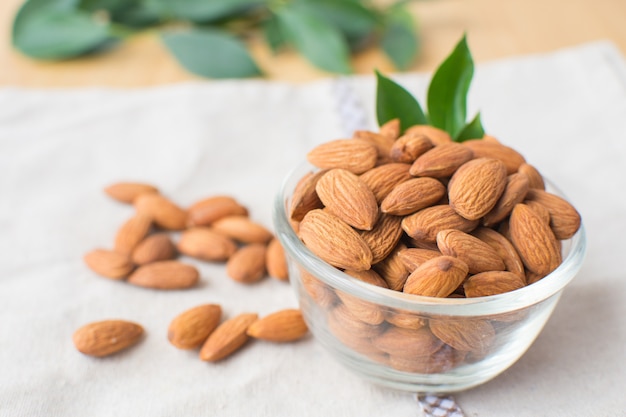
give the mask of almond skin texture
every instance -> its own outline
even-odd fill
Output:
[[[463,142],[463,144],[473,151],[475,158],[491,158],[500,160],[506,167],[507,174],[512,174],[518,171],[519,167],[526,161],[523,156],[513,149],[501,144],[491,143],[484,140],[477,139]]]
[[[266,255],[266,269],[269,275],[272,277],[282,281],[288,281],[289,277],[288,267],[284,249],[277,238],[273,238],[268,245]]]
[[[472,235],[491,246],[498,254],[504,262],[506,270],[514,273],[522,277],[525,275],[524,266],[516,250],[508,239],[493,229],[482,227],[473,231]]]
[[[417,158],[412,165],[409,172],[414,176],[421,176],[438,178],[447,177],[451,175],[463,164],[472,159],[473,153],[470,149],[459,143],[453,142],[436,146],[432,149],[426,152]]]
[[[447,230],[440,231],[437,235],[437,244],[442,254],[455,257],[466,263],[469,269],[469,274],[475,274],[486,271],[505,270],[505,265],[502,259],[494,249],[488,244],[473,236],[457,230]]]
[[[301,221],[305,214],[309,211],[314,209],[323,208],[323,204],[319,198],[315,189],[317,182],[328,170],[322,170],[314,173],[312,172],[304,176],[298,183],[295,188],[291,199],[290,208],[290,216],[292,220]]]
[[[460,215],[469,220],[478,220],[494,208],[505,188],[507,183],[507,174],[505,165],[500,160],[489,158],[478,158],[463,164],[453,175],[448,185],[450,206]]]
[[[475,319],[447,319],[430,319],[429,325],[432,332],[436,337],[448,345],[459,351],[472,352],[483,354],[487,352],[492,345],[495,338],[495,332],[493,327],[488,321]]]
[[[339,290],[336,290],[336,294],[343,304],[350,312],[356,318],[366,323],[373,325],[380,325],[385,319],[385,315],[383,310],[375,304],[361,299]]]
[[[395,186],[411,178],[409,171],[410,165],[402,163],[390,163],[373,168],[361,175],[360,178],[370,189],[373,192],[377,202],[380,203]]]
[[[527,163],[523,163],[518,167],[518,172],[525,175],[528,179],[529,183],[529,188],[543,190],[545,190],[545,183],[543,177],[537,169],[533,166]]]
[[[222,314],[221,306],[214,304],[205,304],[187,310],[173,319],[169,326],[167,336],[171,344],[180,349],[192,349],[200,346],[217,327],[220,322]]]
[[[384,136],[394,141],[399,137],[401,128],[400,120],[398,117],[387,122],[380,126],[379,133]]]
[[[136,344],[141,338],[144,331],[142,326],[132,322],[121,320],[106,320],[88,324],[78,329],[73,335],[73,341],[77,350],[84,354],[97,357],[102,357],[114,354],[131,346]]]
[[[132,204],[138,195],[151,193],[158,193],[158,189],[151,185],[143,183],[125,182],[119,182],[109,186],[104,189],[105,193],[115,200],[125,203]]]
[[[128,255],[104,249],[97,249],[87,253],[84,257],[84,261],[91,270],[99,275],[109,278],[118,280],[127,277],[132,271],[134,267]]]
[[[409,274],[409,272],[402,262],[397,253],[407,248],[401,241],[384,260],[372,266],[372,267],[385,281],[390,289],[398,291],[401,291]]]
[[[307,247],[315,254],[328,263],[336,267],[344,269],[352,269],[357,271],[370,269],[372,258],[372,252],[361,236],[347,224],[338,218],[321,210],[317,209],[309,212],[300,223],[299,236]]]
[[[374,195],[367,185],[354,174],[348,171],[341,169],[331,169],[319,179],[316,186],[316,190],[319,197],[329,212],[355,228],[362,230],[371,230],[378,218],[378,206]]]
[[[181,230],[186,227],[187,219],[187,212],[160,194],[149,193],[139,195],[133,203],[138,213],[143,214],[150,217],[157,226],[167,230]]]
[[[346,274],[361,281],[368,283],[368,284],[378,286],[382,288],[389,288],[387,283],[378,273],[371,269],[369,270],[360,271],[346,270],[344,272]]]
[[[535,211],[523,204],[517,204],[513,210],[510,217],[509,224],[511,240],[526,268],[540,275],[546,275],[558,267],[562,260],[561,255],[560,248],[553,232],[549,225],[545,223]]]
[[[456,288],[461,284],[467,275],[469,270],[468,266],[462,261],[456,258],[448,256],[441,256],[425,262],[409,275],[404,286],[403,292],[416,295],[435,297],[446,297],[453,293]]]
[[[132,261],[137,265],[142,265],[158,261],[174,259],[177,254],[176,248],[167,234],[163,233],[160,233],[149,236],[137,245],[132,254]]]
[[[557,239],[563,240],[571,238],[580,228],[581,218],[578,212],[572,205],[562,198],[550,193],[536,189],[532,189],[527,194],[526,199],[541,204],[547,209],[550,214],[550,225]]]
[[[257,313],[244,313],[224,322],[213,331],[203,345],[199,355],[201,360],[206,361],[213,362],[221,360],[229,356],[242,347],[249,339],[247,332],[249,326],[258,319]]]
[[[150,231],[152,225],[152,221],[150,217],[138,213],[123,224],[118,231],[115,238],[114,247],[114,251],[130,255],[138,244],[147,236]]]
[[[374,167],[377,161],[378,153],[377,147],[367,141],[356,139],[340,139],[328,142],[317,146],[307,154],[308,161],[315,166],[322,169],[330,169],[339,168],[347,170],[355,174],[360,174]]]
[[[364,231],[360,233],[361,236],[371,250],[373,256],[372,260],[372,264],[380,262],[389,255],[399,241],[402,234],[401,221],[400,217],[382,214],[373,229],[369,231]]]
[[[439,145],[448,143],[452,142],[450,135],[445,131],[436,127],[428,125],[415,125],[410,127],[405,131],[405,135],[423,135],[429,138],[433,145]]]
[[[463,285],[466,297],[478,297],[495,295],[515,290],[524,287],[526,284],[523,277],[514,273],[506,271],[489,271],[474,275],[467,279]]]
[[[428,328],[423,327],[418,329],[408,329],[396,327],[391,327],[385,332],[373,340],[373,344],[379,349],[391,355],[404,358],[427,357],[434,353],[442,347],[443,343],[435,337],[433,335]]]
[[[402,221],[402,227],[406,234],[415,239],[422,241],[435,243],[438,231],[447,229],[457,229],[465,232],[469,232],[476,228],[478,224],[478,220],[469,220],[458,214],[453,208],[448,205],[436,205],[421,210],[411,215],[404,217]]]
[[[279,343],[295,341],[302,338],[308,332],[308,328],[303,318],[301,311],[297,309],[286,309],[271,314],[254,322],[248,327],[247,332],[248,336],[258,339]]]
[[[394,143],[394,139],[392,139],[386,136],[381,134],[363,130],[358,130],[354,132],[354,138],[366,141],[372,144],[376,147],[378,155],[377,156],[377,165],[385,164],[391,161],[390,154],[391,147]]]
[[[247,216],[248,212],[247,208],[238,203],[233,197],[227,196],[215,196],[198,201],[190,206],[188,210],[187,225],[191,227],[196,226],[207,226],[219,219],[231,215],[242,215]]]
[[[418,134],[407,134],[396,140],[390,150],[390,156],[393,162],[397,162],[411,164],[420,156],[429,150],[433,148],[433,144],[427,136]]]
[[[218,220],[212,224],[212,229],[217,232],[242,243],[267,243],[273,237],[271,232],[266,228],[260,224],[253,221],[246,216],[237,215],[239,216],[228,216]]]
[[[490,212],[486,214],[483,220],[483,224],[489,227],[497,224],[508,216],[516,204],[523,202],[529,189],[529,183],[528,178],[523,174],[515,173],[508,176],[506,185],[503,193],[494,207]]]
[[[183,254],[192,257],[208,261],[220,262],[225,261],[231,257],[237,249],[237,246],[233,240],[228,237],[209,228],[205,227],[194,227],[183,232],[177,245],[178,250]]]
[[[405,181],[397,185],[387,196],[381,203],[381,211],[385,213],[400,216],[411,214],[419,210],[430,206],[438,202],[446,194],[446,188],[441,182],[431,178],[426,177],[424,178],[416,178]]]
[[[239,282],[248,284],[256,282],[260,280],[265,276],[266,272],[265,264],[267,248],[265,244],[250,244],[240,248],[231,256],[226,265],[226,271],[228,276],[234,280]]]
[[[418,248],[408,248],[399,252],[399,256],[401,260],[408,270],[412,272],[425,262],[429,260],[443,255],[441,252],[434,250]]]
[[[199,279],[199,275],[198,271],[195,267],[176,261],[169,260],[167,261],[160,261],[140,266],[128,279],[128,283],[138,286],[149,288],[165,290],[184,289],[192,287],[196,285]]]

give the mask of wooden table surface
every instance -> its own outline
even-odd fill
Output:
[[[423,0],[412,3],[410,7],[418,21],[422,44],[422,52],[410,69],[416,71],[432,71],[451,49],[465,30],[468,35],[468,41],[476,62],[481,62],[523,54],[547,52],[589,41],[607,39],[613,41],[626,56],[626,0]],[[57,87],[99,86],[135,87],[173,83],[198,78],[185,72],[161,45],[155,35],[139,35],[103,55],[62,62],[38,62],[21,55],[12,48],[10,40],[11,21],[22,0],[0,0],[0,86]],[[252,52],[268,79],[296,82],[308,81],[329,75],[312,67],[295,53],[287,53],[274,57],[260,42],[251,44]],[[353,63],[356,73],[371,74],[375,67],[387,72],[394,70],[380,50],[370,50],[354,58]]]

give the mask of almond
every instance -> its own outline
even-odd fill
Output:
[[[460,215],[469,220],[477,220],[491,211],[497,203],[505,188],[507,175],[505,165],[499,160],[491,158],[478,158],[463,164],[453,175],[448,186],[449,191],[448,195],[451,207]]]
[[[394,139],[387,136],[381,134],[363,130],[358,130],[354,132],[354,138],[366,141],[372,144],[376,147],[377,151],[377,165],[385,164],[391,161],[390,154],[391,147],[394,143]]]
[[[525,163],[525,160],[523,156],[513,149],[507,146],[479,139],[464,141],[463,144],[472,150],[475,158],[491,158],[500,160],[505,165],[507,174],[509,175],[517,172],[521,164]]]
[[[305,214],[309,211],[314,209],[323,208],[323,204],[319,198],[315,189],[317,182],[321,176],[325,174],[328,170],[323,170],[315,172],[316,173],[311,172],[305,175],[297,184],[292,195],[290,205],[290,219],[297,221],[301,221]]]
[[[318,209],[309,211],[300,224],[299,236],[307,247],[316,255],[328,263],[338,268],[358,270],[365,270],[370,268],[372,259],[372,252],[360,235],[346,223],[329,213]]]
[[[177,261],[167,260],[169,261],[160,261],[140,266],[128,279],[128,283],[138,286],[149,288],[167,290],[188,288],[194,286],[198,282],[199,276],[198,270],[194,267]]]
[[[478,297],[495,295],[515,290],[524,287],[526,284],[523,277],[514,273],[506,271],[487,271],[472,276],[466,280],[463,286],[466,297]]]
[[[473,236],[457,230],[448,229],[441,231],[437,234],[437,244],[442,254],[455,257],[461,260],[467,264],[470,274],[475,274],[486,271],[505,270],[505,265],[502,259],[494,249],[488,244]]]
[[[407,248],[401,241],[384,260],[372,266],[372,267],[385,281],[390,289],[398,291],[401,291],[408,276],[409,276],[409,272],[404,265],[397,253]]]
[[[390,154],[391,160],[395,162],[411,164],[420,156],[429,150],[434,146],[427,136],[419,134],[406,134],[396,140],[390,150]]]
[[[380,325],[374,325],[364,322],[352,314],[352,313],[345,305],[341,304],[333,309],[329,315],[328,320],[329,330],[342,341],[355,337],[361,339],[375,337],[384,331],[385,327]]]
[[[440,373],[448,371],[460,365],[464,360],[466,353],[458,351],[447,345],[444,345],[430,356],[419,356],[411,358],[407,358],[399,356],[390,356],[388,360],[388,365],[397,370],[405,372],[427,374]]]
[[[132,204],[138,195],[151,193],[158,193],[158,189],[151,185],[143,183],[127,182],[119,182],[106,187],[104,190],[110,197],[120,202]]]
[[[378,206],[374,194],[362,180],[357,176],[346,170],[340,169],[331,169],[319,179],[316,186],[316,190],[319,197],[329,212],[355,228],[362,230],[371,230],[378,218]]]
[[[391,327],[373,340],[373,344],[379,349],[393,356],[405,358],[426,357],[430,356],[442,347],[443,343],[432,334],[428,328],[424,327],[417,329],[408,329],[396,327]]]
[[[79,328],[73,335],[73,341],[77,350],[87,355],[98,357],[103,357],[113,354],[136,344],[141,338],[144,331],[143,327],[135,323],[123,320],[104,320],[106,321],[93,322]]]
[[[394,309],[388,309],[385,315],[385,320],[389,323],[401,328],[410,329],[419,329],[425,326],[427,323],[426,319],[416,313],[410,311]]]
[[[519,173],[515,173],[508,176],[505,188],[500,198],[494,207],[483,219],[483,224],[489,227],[495,225],[507,217],[516,204],[523,202],[529,188],[529,183],[528,178],[523,174]]]
[[[187,213],[181,208],[160,194],[140,194],[134,201],[134,205],[138,213],[148,216],[153,220],[156,225],[164,229],[171,230],[181,230],[186,227],[187,217]]]
[[[478,319],[460,318],[447,318],[443,319],[431,319],[429,322],[430,329],[435,336],[442,341],[456,350],[468,352],[476,352],[482,354],[486,353],[493,344],[495,337],[495,332],[493,326],[487,321]]]
[[[231,355],[243,346],[249,339],[247,332],[249,326],[258,319],[257,313],[243,313],[220,324],[210,335],[201,348],[199,356],[201,360],[213,362],[221,360]]]
[[[361,299],[339,290],[336,290],[337,297],[342,301],[346,308],[350,311],[351,315],[364,322],[372,325],[376,325],[380,324],[386,319],[383,310],[378,305]]]
[[[318,305],[329,310],[338,303],[338,299],[334,292],[330,287],[308,272],[304,269],[300,267],[300,276],[303,288],[313,301]]]
[[[529,188],[543,190],[545,190],[545,183],[543,177],[540,173],[535,167],[531,165],[526,163],[522,163],[518,168],[518,172],[525,175],[528,179],[529,183]]]
[[[174,259],[176,257],[177,253],[175,246],[167,234],[163,233],[159,233],[147,237],[137,245],[132,254],[132,261],[137,265],[142,265],[158,261]]]
[[[543,221],[547,224],[550,224],[551,218],[550,212],[548,210],[545,206],[537,201],[529,200],[525,200],[523,203],[525,204],[538,214]]]
[[[436,146],[432,149],[426,152],[417,158],[411,166],[409,173],[414,176],[423,176],[439,178],[444,177],[449,177],[462,165],[473,158],[473,153],[470,149],[459,143],[453,142]]]
[[[431,178],[426,177],[424,178],[416,178],[405,181],[394,187],[381,204],[381,211],[385,213],[400,216],[411,214],[417,211],[430,206],[439,201],[446,194],[446,188],[441,182]]]
[[[377,202],[381,202],[395,186],[411,178],[409,171],[410,165],[402,163],[390,163],[373,168],[361,175],[360,178],[370,189],[373,192]]]
[[[207,226],[224,217],[232,215],[240,215],[247,216],[248,212],[247,208],[243,206],[232,197],[228,196],[214,196],[199,201],[190,206],[188,210],[187,223],[188,226]]]
[[[502,235],[496,231],[485,227],[481,227],[473,231],[472,235],[491,246],[491,248],[495,250],[504,262],[506,270],[514,273],[522,277],[524,276],[524,266],[517,252],[510,241]]]
[[[237,246],[232,239],[207,227],[195,227],[184,231],[181,235],[177,247],[182,254],[202,260],[219,262],[228,260],[237,250]]]
[[[394,141],[398,138],[400,134],[401,125],[399,117],[394,119],[392,119],[380,126],[379,133],[384,136],[385,136]]]
[[[242,247],[233,254],[228,261],[226,267],[227,275],[234,280],[243,283],[253,283],[258,281],[264,277],[266,273],[265,263],[267,248],[265,244],[250,244]]]
[[[118,231],[115,238],[114,246],[114,250],[118,252],[130,255],[138,244],[147,236],[150,231],[152,224],[151,217],[138,213],[123,224]]]
[[[132,271],[134,267],[128,255],[104,249],[97,249],[87,253],[84,257],[84,261],[91,270],[99,275],[109,278],[116,279],[122,279],[128,276]]]
[[[216,221],[212,224],[212,229],[217,232],[242,243],[266,243],[274,237],[269,230],[260,224],[253,221],[246,216],[238,215],[227,216]]]
[[[466,263],[459,259],[449,256],[441,256],[425,262],[409,275],[403,288],[403,292],[416,295],[435,297],[446,297],[453,293],[456,288],[461,284],[467,275],[469,269]]]
[[[268,275],[282,281],[288,281],[289,277],[288,266],[284,250],[278,239],[273,238],[268,245],[266,255],[266,268]]]
[[[374,145],[365,141],[357,139],[339,139],[333,141],[327,142],[317,146],[307,154],[308,161],[315,166],[322,169],[330,169],[339,168],[344,169],[356,174],[360,174],[374,167],[376,164],[378,156],[378,150]]]
[[[415,239],[428,242],[435,242],[437,233],[442,230],[449,229],[455,229],[468,232],[476,228],[478,224],[478,220],[469,220],[458,214],[453,208],[448,205],[436,205],[421,210],[411,215],[404,217],[401,223],[402,227],[406,234]]]
[[[445,131],[436,127],[428,125],[415,125],[405,130],[405,135],[423,135],[429,138],[431,142],[435,145],[439,145],[449,143],[453,141],[449,134]]]
[[[372,264],[380,262],[389,255],[399,241],[402,234],[401,221],[400,217],[382,214],[372,230],[360,232],[361,236],[371,250],[373,256],[372,260]]]
[[[271,314],[252,323],[247,330],[247,335],[256,339],[260,339],[275,342],[291,342],[302,338],[308,332],[308,328],[303,318],[301,311],[297,309],[286,309]]]
[[[375,270],[369,269],[371,270],[358,271],[350,270],[346,270],[343,272],[352,277],[369,284],[383,288],[389,288],[387,283]]]
[[[220,323],[222,312],[221,306],[214,304],[205,304],[187,310],[175,317],[169,325],[167,336],[171,344],[180,349],[192,349],[200,346],[217,327]]]
[[[581,218],[578,212],[572,205],[562,198],[553,194],[537,189],[531,189],[526,196],[527,200],[539,203],[545,207],[550,214],[550,225],[557,239],[563,240],[571,238],[580,228]]]
[[[418,268],[420,265],[429,260],[443,255],[437,250],[424,249],[420,248],[408,248],[399,252],[399,256],[404,265],[406,266],[407,270],[411,272]]]
[[[509,223],[511,240],[526,268],[538,274],[543,275],[547,274],[556,269],[561,262],[561,255],[558,243],[554,234],[550,228],[534,210],[523,204],[516,205],[511,214]]]

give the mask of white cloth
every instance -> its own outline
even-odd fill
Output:
[[[218,365],[201,362],[196,353],[177,350],[165,340],[169,320],[188,308],[207,302],[221,303],[227,317],[250,310],[262,315],[297,304],[290,286],[270,279],[248,287],[227,279],[223,266],[187,260],[200,268],[202,285],[194,290],[171,292],[146,290],[95,276],[82,262],[83,253],[97,247],[111,247],[116,228],[133,213],[131,208],[109,200],[101,188],[120,179],[151,182],[182,206],[213,194],[232,194],[250,208],[252,218],[270,227],[273,198],[285,174],[316,144],[344,136],[332,79],[299,85],[260,81],[193,83],[140,90],[85,89],[48,91],[0,88],[0,416],[353,416],[420,416],[415,394],[391,391],[365,382],[342,368],[311,338],[288,346],[254,342]],[[466,415],[483,417],[590,416],[623,417],[626,409],[626,301],[626,273],[622,263],[626,232],[626,64],[615,47],[603,41],[544,55],[505,60],[478,66],[470,95],[470,110],[481,110],[487,131],[518,150],[566,193],[582,214],[588,233],[588,257],[579,275],[566,290],[549,323],[530,350],[516,364],[493,381],[454,396]],[[146,337],[138,346],[110,358],[92,359],[75,351],[70,336],[83,323],[110,318],[132,319],[146,327]],[[375,83],[372,76],[348,78],[374,128]],[[423,100],[428,75],[403,73],[395,78]]]

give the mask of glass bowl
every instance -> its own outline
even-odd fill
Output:
[[[289,174],[276,198],[273,218],[276,233],[287,254],[291,284],[295,289],[303,315],[314,337],[342,364],[357,374],[377,384],[396,389],[421,392],[452,392],[468,389],[492,379],[516,362],[532,344],[549,318],[564,288],[581,268],[586,246],[583,225],[572,238],[562,242],[563,262],[557,269],[539,281],[518,290],[493,296],[470,298],[436,298],[412,295],[371,285],[346,274],[317,257],[302,243],[293,229],[289,217],[290,199],[298,181],[307,173],[316,169],[306,162]],[[564,196],[547,182],[547,191]]]

